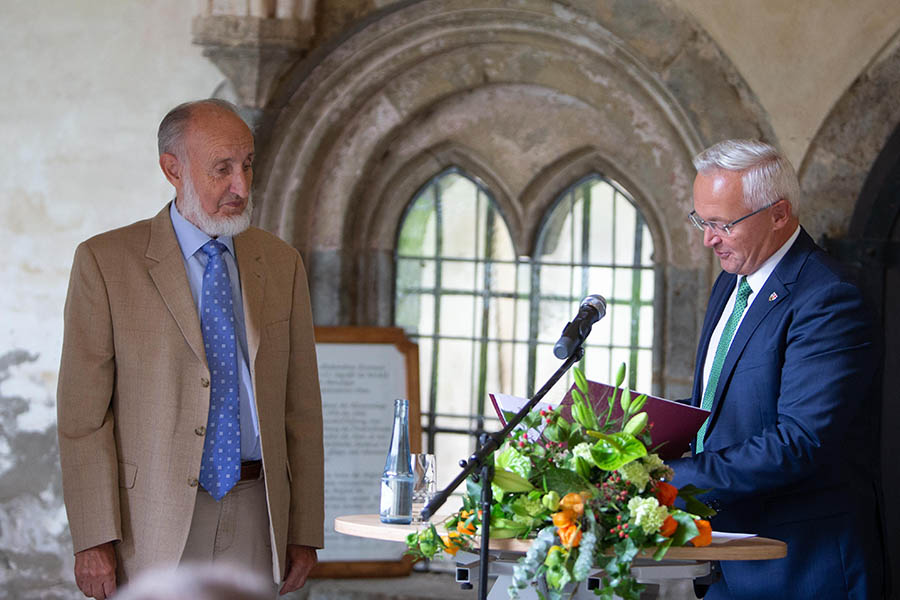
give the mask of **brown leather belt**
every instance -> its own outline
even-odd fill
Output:
[[[255,461],[246,461],[241,463],[241,481],[248,480],[254,480],[259,479],[262,469],[262,464],[260,459]]]

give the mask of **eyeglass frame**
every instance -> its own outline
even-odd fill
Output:
[[[737,224],[773,206],[782,200],[781,198],[748,214],[728,223],[721,225],[713,221],[706,221],[698,216],[694,209],[689,213],[688,218],[692,225],[703,233],[708,226],[713,234],[718,234],[723,231],[726,236],[730,236],[732,228]]]

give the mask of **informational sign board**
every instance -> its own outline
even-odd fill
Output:
[[[401,328],[347,327],[316,327],[316,344],[318,367],[323,406],[325,473],[325,547],[317,553],[320,561],[312,575],[316,577],[380,576],[408,574],[412,563],[402,556],[406,548],[399,544],[348,536],[334,531],[334,519],[338,516],[379,513],[380,483],[391,436],[394,399],[408,398],[411,452],[419,452],[421,443],[417,346],[408,340]]]

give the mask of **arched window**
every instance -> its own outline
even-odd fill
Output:
[[[419,345],[424,447],[438,455],[439,478],[448,481],[456,471],[455,462],[471,453],[476,435],[497,429],[499,424],[486,398],[490,391],[529,397],[561,363],[552,355],[552,346],[586,294],[601,294],[607,299],[607,316],[593,327],[582,366],[590,378],[609,382],[620,362],[628,363],[631,388],[651,391],[654,274],[651,258],[653,246],[647,225],[623,188],[598,174],[583,179],[566,190],[543,218],[532,259],[518,257],[505,223],[485,185],[454,167],[434,177],[418,191],[404,214],[396,242],[395,322]]]
[[[620,363],[628,364],[628,384],[633,389],[650,392],[652,380],[653,303],[654,289],[653,243],[648,226],[626,191],[614,182],[598,174],[593,174],[577,182],[562,194],[545,218],[538,237],[532,263],[531,306],[532,315],[529,348],[528,385],[529,395],[555,371],[559,363],[550,350],[558,338],[562,327],[577,311],[580,301],[589,294],[601,294],[607,301],[607,316],[595,325],[585,345],[586,355],[581,365],[589,378],[607,382],[612,380]]]
[[[422,187],[406,210],[396,243],[395,321],[419,346],[424,446],[448,463],[438,465],[441,478],[451,476],[454,462],[471,452],[471,436],[496,429],[497,422],[486,396],[488,392],[503,390],[523,395],[527,349],[529,280],[527,266],[517,258],[508,229],[485,185],[454,168],[438,174]]]

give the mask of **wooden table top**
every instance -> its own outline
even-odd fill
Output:
[[[713,531],[713,543],[704,547],[687,546],[670,548],[665,555],[665,559],[682,560],[762,560],[784,558],[787,553],[787,545],[782,541],[760,537],[751,537],[736,539],[726,539],[723,535]],[[408,535],[426,527],[428,525],[395,525],[382,523],[377,514],[344,515],[335,519],[335,531],[352,536],[399,542],[405,542]],[[490,549],[525,553],[532,542],[528,540],[512,539],[492,540],[490,544]],[[434,521],[439,533],[443,533],[444,529],[440,525],[443,519],[439,516],[439,520]],[[652,556],[653,550],[642,551],[641,556]]]

